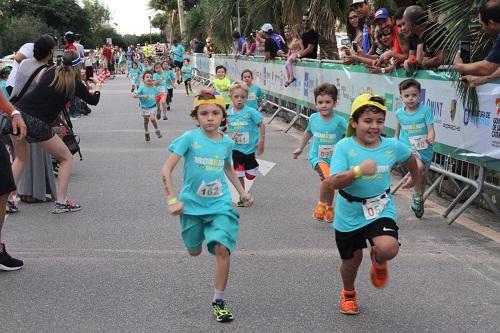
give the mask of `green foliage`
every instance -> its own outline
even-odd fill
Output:
[[[40,32],[50,32],[48,26],[38,18],[25,15],[14,18],[8,18],[9,22],[5,22],[5,26],[2,30],[1,44],[0,53],[3,55],[10,54],[18,50],[20,46],[28,42],[31,42],[35,40],[40,36]]]

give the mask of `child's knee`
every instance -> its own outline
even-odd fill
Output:
[[[229,251],[224,245],[216,243],[214,247],[216,257],[229,257]]]
[[[396,240],[396,242],[380,245],[377,246],[377,252],[378,256],[387,260],[393,259],[398,254],[399,250],[399,246],[397,242]]]
[[[194,257],[195,256],[199,256],[202,252],[202,248],[198,248],[200,249],[188,249],[188,251],[189,255]]]

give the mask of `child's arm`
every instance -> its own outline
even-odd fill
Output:
[[[174,190],[173,185],[171,174],[177,164],[181,158],[178,154],[172,153],[167,160],[161,170],[162,178],[165,194],[168,200],[168,206],[169,212],[173,215],[178,215],[182,214],[183,210],[183,205],[180,201],[179,202]]]
[[[299,147],[295,149],[292,153],[293,159],[297,159],[300,154],[302,153],[305,146],[312,136],[312,135],[309,131],[305,130],[301,138],[299,143]]]
[[[435,132],[433,124],[431,124],[427,125],[428,134],[427,137],[427,143],[431,145],[433,145],[435,140]]]
[[[265,139],[265,125],[263,121],[262,120],[259,126],[260,132],[259,140],[257,146],[257,155],[261,155],[264,153]]]
[[[394,137],[398,139],[399,140],[400,133],[401,129],[401,126],[398,120],[397,119],[397,124],[396,126],[395,133]]]
[[[252,205],[254,201],[252,197],[249,193],[245,192],[245,190],[241,184],[234,171],[234,169],[231,163],[225,163],[224,171],[226,176],[231,183],[236,189],[238,192],[240,196],[240,200],[244,203],[246,207],[248,207]]]

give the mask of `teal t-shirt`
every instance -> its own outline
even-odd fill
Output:
[[[139,68],[130,68],[129,71],[129,78],[132,83],[138,85],[140,82],[140,78],[141,72]]]
[[[333,117],[328,121],[323,120],[318,112],[311,114],[306,130],[312,135],[312,140],[309,151],[309,161],[314,169],[319,162],[330,164],[334,149],[336,143],[340,141],[346,132],[347,124],[346,120],[340,116],[333,113]]]
[[[400,130],[399,140],[409,147],[418,151],[424,162],[431,162],[433,155],[433,147],[425,142],[428,134],[428,130],[427,126],[434,123],[434,118],[432,109],[425,105],[420,104],[415,113],[407,113],[404,106],[398,109],[395,114],[401,126],[401,132]]]
[[[330,174],[334,175],[348,170],[368,159],[375,160],[377,167],[377,171],[375,175],[371,176],[363,176],[357,179],[343,190],[353,196],[364,198],[369,198],[377,196],[384,193],[390,186],[391,182],[391,168],[395,163],[404,162],[410,157],[411,152],[410,148],[394,138],[387,138],[381,137],[381,142],[376,148],[368,148],[361,145],[355,141],[354,137],[349,137],[343,139],[338,142],[335,148],[334,153],[335,158],[332,159],[331,164]],[[335,215],[333,228],[342,232],[347,232],[359,229],[382,217],[387,217],[396,221],[397,216],[394,201],[388,193],[389,201],[381,212],[379,216],[373,219],[366,220],[361,202],[350,202],[341,195],[336,195],[335,210]]]
[[[208,138],[199,128],[184,133],[183,135],[175,139],[170,145],[168,149],[173,153],[184,158],[183,181],[183,186],[179,198],[184,206],[184,214],[191,215],[202,215],[226,213],[232,209],[232,203],[231,196],[224,172],[224,168],[226,164],[231,164],[232,160],[233,141],[227,137],[223,135],[219,141]]]
[[[156,73],[156,71],[153,75],[153,80],[156,81],[162,80],[155,85],[155,86],[157,90],[158,94],[165,93],[167,93],[167,83],[165,80],[164,72],[160,73]]]
[[[173,58],[174,61],[181,62],[184,60],[183,57],[185,50],[185,49],[182,44],[177,44],[177,46],[171,46],[171,52],[172,52],[174,57]]]
[[[259,109],[259,105],[258,102],[264,99],[264,94],[259,86],[258,86],[254,84],[249,88],[248,92],[248,96],[246,101],[245,104],[246,105],[257,110]]]
[[[150,88],[144,85],[141,85],[135,92],[137,95],[144,96],[139,98],[141,108],[150,108],[156,106],[156,102],[155,98],[157,94],[157,90],[155,86],[150,87]]]
[[[174,72],[170,69],[168,70],[163,72],[164,82],[164,83],[168,90],[173,88],[172,83],[173,82],[175,82],[176,78],[176,76]]]
[[[8,100],[10,99],[10,96],[7,90],[6,89],[6,80],[0,80],[0,90],[4,97]]]
[[[259,127],[264,117],[255,109],[245,106],[238,112],[234,112],[232,105],[227,112],[228,115],[227,120],[229,136],[235,142],[234,149],[246,154],[250,154],[256,152],[256,146],[259,140]]]
[[[192,72],[193,70],[192,65],[187,66],[183,65],[181,69],[182,74],[182,78],[184,82],[185,81],[192,78]]]

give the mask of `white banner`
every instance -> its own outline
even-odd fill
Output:
[[[227,68],[229,77],[232,81],[240,79],[240,74],[245,68],[254,72],[254,82],[269,94],[292,101],[298,104],[314,108],[314,88],[324,81],[335,84],[339,92],[336,110],[342,112],[346,117],[350,112],[351,103],[361,93],[368,92],[384,96],[389,110],[386,126],[394,130],[396,122],[394,113],[402,104],[399,95],[398,84],[407,78],[403,71],[385,75],[369,73],[364,66],[345,66],[336,63],[300,62],[294,67],[297,80],[288,88],[283,87],[287,79],[283,61],[264,62],[261,58],[241,58],[236,60],[229,56],[215,56],[209,59],[202,55],[193,55],[193,66],[206,74],[215,75],[215,66],[223,65]],[[482,165],[500,171],[500,84],[496,83],[481,86],[477,89],[480,107],[479,117],[470,117],[470,112],[464,109],[454,86],[445,72],[419,71],[415,77],[422,85],[421,102],[430,107],[433,111],[435,120],[436,140],[434,151]]]

